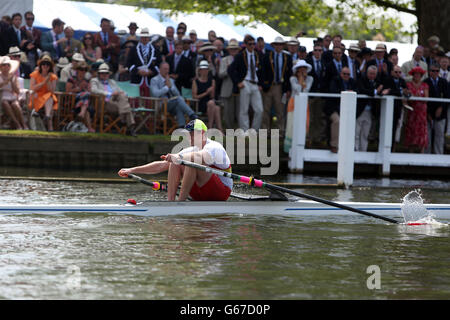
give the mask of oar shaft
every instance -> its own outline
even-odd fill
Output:
[[[324,199],[319,198],[311,195],[305,194],[286,188],[280,186],[274,185],[264,182],[261,180],[250,177],[242,176],[235,174],[219,170],[209,167],[185,160],[181,160],[181,164],[211,173],[241,181],[250,185],[258,187],[265,187],[269,189],[280,191],[300,197],[312,200],[318,202],[323,203],[327,205],[336,207],[353,212],[380,219],[389,222],[393,223],[398,224],[399,222],[393,219],[375,214],[362,210]]]
[[[147,185],[152,187],[155,190],[164,190],[164,187],[159,182],[155,182],[149,181],[133,174],[128,174],[128,178],[132,179]]]

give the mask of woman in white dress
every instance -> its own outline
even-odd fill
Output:
[[[286,131],[284,143],[284,151],[288,154],[291,147],[292,141],[293,130],[294,106],[294,96],[302,92],[309,92],[313,83],[313,77],[307,75],[312,69],[311,65],[304,60],[298,60],[293,67],[293,74],[290,78],[291,90],[291,97],[288,104],[286,128]],[[309,126],[309,109],[307,115],[306,132],[308,132]]]

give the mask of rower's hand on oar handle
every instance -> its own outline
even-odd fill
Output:
[[[170,154],[170,153],[166,155],[161,155],[161,159],[167,161],[167,162],[171,162],[175,164],[181,164],[182,156],[178,154]]]
[[[120,170],[119,169],[118,175],[121,177],[128,177],[128,175],[132,173],[131,169],[124,168]]]

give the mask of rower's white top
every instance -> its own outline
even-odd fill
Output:
[[[218,169],[225,170],[231,167],[231,162],[226,151],[223,146],[219,143],[210,139],[207,139],[206,143],[202,150],[203,150],[209,154],[211,158],[211,163],[207,163],[207,165]],[[233,184],[233,180],[227,177],[219,176],[219,177],[223,184],[232,190]],[[184,154],[192,152],[196,152],[200,150],[195,145],[190,147],[186,148],[179,152],[179,154]]]

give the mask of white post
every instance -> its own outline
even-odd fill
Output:
[[[394,104],[394,96],[385,96],[381,101],[380,120],[379,143],[379,148],[378,152],[381,153],[382,161],[382,176],[389,176],[390,172],[390,159],[392,143],[393,118]]]
[[[356,117],[356,111],[357,93],[350,91],[341,91],[340,113],[339,136],[338,161],[337,180],[338,185],[343,185],[347,188],[353,184],[354,162],[355,131]]]
[[[304,93],[299,93],[301,94],[294,97],[294,113],[293,122],[292,145],[289,153],[290,157],[288,164],[291,171],[301,173],[303,172],[304,164],[303,160],[305,147],[306,137],[306,121],[307,113],[308,95]]]

